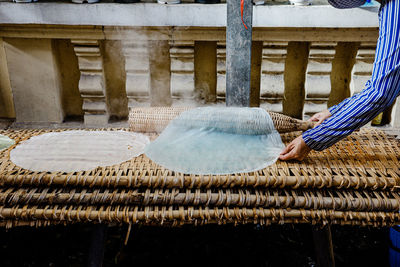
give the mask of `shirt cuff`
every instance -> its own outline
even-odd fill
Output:
[[[307,146],[312,149],[318,151],[325,149],[325,145],[321,144],[313,139],[312,136],[317,130],[318,132],[318,125],[317,127],[304,132],[303,131],[302,137]]]

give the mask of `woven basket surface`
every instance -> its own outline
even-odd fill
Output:
[[[178,116],[183,112],[194,108],[184,107],[140,107],[138,108],[131,108],[129,114],[129,126],[132,131],[139,132],[154,132],[158,133],[162,131],[169,123],[172,120]],[[314,124],[311,122],[302,121],[282,114],[268,111],[271,118],[277,131],[281,133],[297,131],[303,131],[313,127]]]
[[[400,175],[399,164],[400,152],[399,141],[393,136],[389,136],[381,131],[363,129],[322,152],[311,152],[303,162],[290,161],[290,162],[279,161],[275,164],[257,172],[235,174],[231,175],[186,175],[168,170],[156,164],[143,155],[121,164],[82,172],[62,173],[34,172],[20,168],[9,160],[9,152],[12,148],[0,152],[0,185],[62,185],[85,186],[117,187],[182,188],[204,188],[221,187],[225,188],[242,187],[317,188],[352,188],[391,189],[400,185]],[[52,131],[63,131],[61,130],[25,130],[0,130],[0,134],[6,135],[14,139],[17,143],[32,136]],[[285,143],[291,142],[300,132],[282,134],[282,138]],[[151,139],[157,137],[152,134]]]
[[[185,175],[167,170],[155,164],[143,155],[118,165],[100,168],[85,172],[61,173],[34,172],[19,168],[9,160],[10,149],[0,152],[0,226],[9,228],[19,226],[44,226],[56,224],[85,223],[103,222],[116,224],[135,223],[155,225],[178,226],[184,224],[231,223],[235,224],[252,223],[268,224],[277,223],[299,223],[374,226],[388,226],[400,224],[400,197],[397,190],[400,183],[399,159],[400,155],[399,141],[394,137],[377,130],[363,129],[323,152],[312,152],[304,162],[279,162],[259,172],[214,176]],[[22,129],[24,130],[0,130],[0,133],[14,139],[18,143],[36,135],[52,131],[64,131],[60,129],[40,130]],[[283,141],[287,143],[301,133],[299,132],[282,134]],[[155,134],[149,134],[151,139],[156,138]],[[118,129],[101,129],[113,131]]]

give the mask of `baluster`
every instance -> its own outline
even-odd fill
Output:
[[[263,53],[262,69],[261,80],[261,98],[263,102],[262,105],[266,107],[269,110],[277,112],[282,112],[282,101],[284,93],[285,84],[284,82],[285,64],[288,42],[269,42],[264,44]]]
[[[82,106],[83,102],[79,89],[80,71],[77,57],[75,56],[74,47],[69,39],[58,39],[53,41],[53,48],[56,60],[58,72],[59,79],[62,89],[62,103],[63,109],[65,113],[66,120],[72,119],[83,118],[83,111]]]
[[[302,119],[303,115],[303,111],[305,98],[305,79],[307,66],[310,47],[310,43],[306,42],[289,42],[287,50],[287,55],[285,63],[285,67],[284,82],[285,86],[283,104],[283,113],[290,116],[297,118]]]
[[[328,104],[328,108],[339,103],[346,98],[350,96],[351,93],[350,88],[351,75],[358,49],[360,44],[356,42],[339,42],[336,47],[335,56],[332,63],[331,82],[331,91],[329,97]]]
[[[193,100],[195,88],[194,75],[194,41],[174,41],[170,43],[171,73],[171,92],[173,99],[174,103],[183,105],[187,106],[193,104],[188,101]]]
[[[126,87],[126,92],[128,100],[128,106],[131,107],[146,105],[149,105],[150,80],[149,67],[149,56],[148,51],[147,42],[139,41],[123,41],[122,45],[123,47],[123,52],[125,59]]]
[[[100,47],[99,41],[95,40],[71,40],[74,45],[74,49],[75,53],[78,58],[80,73],[79,90],[83,101],[84,123],[88,125],[104,125],[108,123],[109,115],[106,98],[105,83],[103,71],[103,59]]]
[[[306,87],[306,97],[304,114],[310,116],[315,113],[323,110],[327,108],[327,103],[331,90],[331,80],[332,64],[335,54],[336,43],[326,43],[320,42],[318,43],[313,43],[310,50],[308,66],[307,65]]]
[[[102,50],[104,54],[104,68],[106,95],[107,103],[109,110],[109,115],[118,119],[123,119],[128,117],[128,101],[126,91],[126,83],[125,60],[123,54],[121,41],[109,40],[105,40],[103,44]]]
[[[260,96],[261,70],[262,60],[263,42],[261,41],[254,41],[252,42],[251,61],[251,70],[250,93],[250,106],[253,107],[259,107],[260,105]]]
[[[359,46],[355,61],[355,63],[353,67],[351,84],[350,85],[351,95],[361,92],[365,87],[366,82],[371,78],[372,74],[373,64],[375,57],[376,43],[361,43],[361,45]]]
[[[169,41],[165,40],[160,40],[158,41],[148,41],[149,61],[150,85],[150,102],[151,106],[171,106],[172,102],[171,93],[171,71],[170,48]]]
[[[201,101],[203,101],[206,103],[212,103],[216,102],[217,96],[216,97],[217,91],[217,41],[195,41],[194,57],[195,81],[195,86],[196,98]]]
[[[217,42],[217,100],[226,97],[226,44],[224,41],[221,41]]]
[[[353,68],[352,75],[352,79],[350,85],[351,96],[360,92],[364,89],[367,82],[371,77],[372,75],[373,64],[375,57],[376,43],[361,43],[358,50]]]

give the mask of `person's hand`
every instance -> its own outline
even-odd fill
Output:
[[[315,126],[314,127],[319,125],[325,120],[331,116],[331,112],[330,114],[329,110],[324,110],[324,111],[314,114],[308,121],[316,122]]]
[[[279,159],[284,161],[293,159],[301,161],[308,155],[311,150],[304,141],[301,135],[300,136],[293,140],[280,154]]]

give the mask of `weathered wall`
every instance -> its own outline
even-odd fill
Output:
[[[51,39],[27,39],[5,38],[4,42],[7,60],[8,71],[13,95],[16,117],[16,122],[62,122],[64,117],[61,98],[61,90],[57,72],[55,56],[52,49],[52,43]]]
[[[4,39],[0,38],[0,118],[15,118],[14,104],[12,95],[12,91],[7,64],[7,60],[3,40]]]

